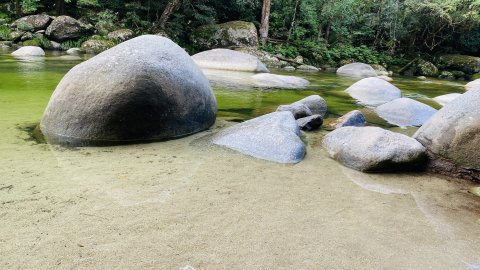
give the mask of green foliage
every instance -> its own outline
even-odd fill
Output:
[[[83,42],[84,42],[90,38],[88,37],[83,37],[83,38],[76,40],[68,40],[61,43],[60,46],[61,50],[65,50],[65,51],[71,48],[80,48]]]
[[[9,36],[11,32],[10,26],[9,28],[8,26],[4,25],[5,26],[0,26],[0,40],[6,41],[9,40]]]

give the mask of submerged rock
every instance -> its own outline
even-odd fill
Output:
[[[361,127],[366,125],[366,121],[365,117],[362,112],[358,110],[353,110],[355,111],[351,111],[337,119],[331,123],[329,125],[330,128],[334,128],[336,129],[341,127],[350,126],[354,126]]]
[[[251,77],[255,83],[259,87],[274,88],[297,89],[303,89],[309,85],[309,81],[299,77],[293,76],[278,75],[274,74],[266,73],[257,74]]]
[[[371,77],[376,77],[377,73],[370,65],[362,63],[352,63],[343,66],[338,69],[337,70],[337,74],[347,76],[364,78]]]
[[[101,145],[131,143],[171,139],[184,136],[207,129],[215,122],[216,102],[213,92],[207,79],[185,51],[169,39],[152,35],[146,35],[129,40],[86,61],[72,68],[59,83],[48,104],[40,124],[41,130],[50,142],[67,145]]]
[[[194,46],[203,50],[207,49],[235,47],[258,47],[258,35],[257,30],[254,24],[250,22],[240,21],[232,21],[220,24],[213,24],[201,26],[195,30],[192,38]]]
[[[462,95],[458,93],[450,93],[452,94],[448,94],[439,96],[433,98],[434,101],[443,106],[451,102],[460,96]]]
[[[83,23],[71,17],[67,16],[57,16],[51,23],[46,30],[45,34],[52,40],[60,42],[71,39],[77,39],[90,34],[94,31],[91,26]]]
[[[265,65],[255,56],[240,52],[232,50],[224,49],[215,49],[207,51],[201,52],[194,55],[192,57],[196,64],[201,68],[211,69],[226,70],[239,71],[262,72],[269,72]]]
[[[418,141],[405,135],[389,131],[376,127],[344,127],[334,130],[323,138],[323,147],[326,149],[330,156],[346,166],[361,171],[372,172],[405,170],[418,168],[423,166],[426,160],[425,149]]]
[[[401,97],[401,92],[398,88],[386,81],[375,77],[371,77],[369,78],[365,78],[355,83],[345,90],[354,98],[357,99],[361,104],[375,106],[383,104],[390,101]]]
[[[12,56],[17,57],[33,57],[44,56],[45,54],[44,50],[42,48],[35,46],[24,46],[11,53]]]
[[[476,80],[470,82],[465,85],[465,88],[467,91],[475,89],[480,89],[480,79],[476,79]]]
[[[399,98],[384,104],[374,109],[378,115],[389,123],[395,125],[402,127],[416,126],[420,126],[424,124],[431,116],[437,112],[437,110],[425,104],[409,98]]]
[[[446,105],[440,110],[414,134],[414,137],[426,147],[433,155],[436,160],[445,160],[445,163],[439,165],[435,169],[441,172],[451,174],[459,174],[465,176],[471,176],[478,181],[480,181],[480,110],[477,108],[480,103],[480,89],[474,89],[467,92]],[[453,167],[447,164],[454,164],[457,168]]]
[[[300,118],[296,120],[297,123],[300,128],[301,129],[305,131],[312,131],[317,129],[321,127],[323,123],[323,117],[320,115],[312,115],[306,117]]]
[[[266,160],[282,163],[296,163],[301,161],[305,154],[305,146],[300,137],[300,130],[293,116],[290,112],[276,112],[255,118],[227,128],[219,132],[213,139],[214,144],[226,147],[247,155]]]

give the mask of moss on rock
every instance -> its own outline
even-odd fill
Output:
[[[257,30],[254,24],[250,22],[238,21],[232,21],[226,23],[220,24],[206,25],[198,27],[193,34],[192,41],[195,47],[201,50],[205,50],[217,48],[240,47],[258,47],[258,35]]]
[[[443,55],[438,58],[438,66],[442,69],[447,69],[463,71],[467,74],[472,74],[480,72],[480,58],[472,56],[455,54],[449,55]]]

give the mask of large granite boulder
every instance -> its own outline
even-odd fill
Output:
[[[13,22],[11,25],[12,28],[17,29],[23,31],[31,31],[33,32],[46,29],[49,24],[52,20],[52,19],[49,15],[43,14],[40,14],[36,15],[31,15],[20,18]]]
[[[466,55],[452,54],[449,55],[443,55],[438,58],[438,64],[441,69],[446,69],[457,70],[462,71],[468,74],[480,73],[480,57],[470,56]]]
[[[185,51],[169,39],[152,35],[145,35],[124,42],[72,68],[59,83],[48,104],[40,124],[42,132],[50,142],[67,145],[102,145],[132,143],[172,139],[192,134],[206,129],[214,123],[216,112],[216,99],[207,79]]]
[[[437,164],[435,169],[447,173],[472,175],[478,181],[480,181],[480,111],[478,105],[480,102],[480,89],[474,89],[465,93],[451,102],[447,104],[440,110],[414,134],[414,138],[424,145],[436,159],[445,161]],[[452,164],[456,166],[449,166]]]
[[[226,49],[215,49],[207,51],[201,52],[194,55],[192,57],[195,62],[200,68],[211,69],[226,70],[237,71],[260,72],[269,72],[265,65],[255,56],[240,52],[232,50]]]
[[[306,80],[300,77],[292,76],[279,75],[267,73],[261,73],[252,76],[253,81],[258,87],[269,88],[297,89],[301,89],[305,88],[309,85],[309,81]]]
[[[24,46],[11,53],[12,56],[17,57],[35,57],[44,56],[45,54],[44,50],[41,48],[37,46]]]
[[[193,44],[195,47],[201,50],[207,50],[217,48],[242,47],[258,47],[258,35],[257,30],[254,24],[250,22],[240,21],[225,22],[227,23],[200,26],[195,31],[192,38]]]
[[[353,110],[342,116],[337,119],[329,124],[329,127],[335,129],[348,126],[354,126],[361,127],[366,125],[366,121],[365,117],[361,111],[357,110]]]
[[[229,127],[215,135],[213,139],[214,144],[226,147],[247,155],[266,160],[282,163],[296,163],[302,160],[305,154],[305,146],[300,137],[300,130],[293,116],[290,112],[275,112],[256,118],[252,119],[236,125]]]
[[[373,77],[377,76],[377,73],[370,65],[362,63],[352,63],[343,66],[338,69],[337,70],[337,74],[339,75],[355,77],[364,78],[369,77]]]
[[[425,149],[419,142],[414,139],[402,134],[389,131],[376,127],[342,127],[333,131],[324,137],[322,146],[326,149],[330,156],[346,166],[361,171],[371,172],[390,171],[395,171],[411,169],[415,169],[423,166],[426,160]]]
[[[462,95],[463,94],[455,93],[450,93],[452,94],[447,94],[439,96],[433,98],[433,100],[442,106],[444,106],[449,103],[451,102]]]
[[[365,78],[355,83],[345,90],[348,93],[362,104],[372,106],[377,106],[386,103],[390,101],[401,97],[401,91],[396,87],[390,83],[384,80],[374,77],[369,78]]]
[[[476,80],[470,82],[465,85],[465,88],[468,92],[468,90],[479,89],[480,89],[480,79],[476,79]]]
[[[417,70],[416,74],[418,75],[430,77],[436,77],[439,75],[439,71],[437,67],[432,63],[428,61],[423,60],[419,60],[417,64]]]
[[[415,100],[408,98],[399,98],[379,106],[375,108],[375,112],[382,118],[391,124],[402,127],[416,126],[420,126],[422,125],[437,112],[437,110],[425,104]]]
[[[71,39],[77,39],[90,34],[93,33],[93,26],[85,24],[69,16],[57,16],[51,23],[46,30],[45,35],[51,39],[60,42]]]

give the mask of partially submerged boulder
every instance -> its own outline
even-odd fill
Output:
[[[57,16],[51,23],[46,30],[45,34],[52,40],[60,42],[71,39],[77,39],[90,34],[93,33],[93,26],[85,24],[69,16]]]
[[[226,49],[215,49],[211,50],[198,53],[191,57],[200,68],[212,69],[225,70],[240,71],[259,72],[269,72],[265,65],[255,56],[240,52],[232,50]]]
[[[342,66],[338,69],[337,70],[337,74],[339,75],[355,77],[362,78],[373,77],[377,76],[377,73],[370,65],[362,63],[353,63]]]
[[[470,82],[465,85],[465,88],[468,92],[468,90],[479,89],[480,89],[480,79],[476,79],[476,80]]]
[[[342,116],[329,124],[329,127],[335,129],[347,126],[354,126],[361,127],[366,125],[366,121],[365,117],[361,111],[357,110],[353,110]]]
[[[59,83],[48,104],[39,126],[49,142],[77,146],[122,144],[163,140],[177,138],[207,129],[215,122],[216,102],[213,92],[207,79],[185,51],[169,39],[152,35],[146,35],[129,40],[86,61],[72,68]]]
[[[44,56],[45,54],[44,50],[41,48],[37,46],[25,46],[23,47],[22,47],[13,52],[11,55],[15,57],[35,57]]]
[[[192,38],[193,42],[193,45],[199,49],[204,50],[219,48],[240,47],[258,47],[258,35],[257,30],[254,24],[250,22],[240,21],[225,22],[227,23],[200,26],[195,31]]]
[[[46,29],[49,24],[52,20],[52,19],[49,15],[43,14],[39,14],[35,15],[31,15],[20,18],[13,22],[11,25],[12,28],[17,29],[23,31],[33,31],[33,32]]]
[[[252,76],[252,78],[258,87],[272,88],[299,89],[305,88],[309,85],[309,81],[306,80],[300,77],[292,76],[279,75],[267,73],[262,73]]]
[[[276,112],[252,119],[225,129],[216,134],[212,140],[214,144],[226,147],[247,155],[266,160],[282,163],[296,163],[301,161],[305,154],[305,146],[300,137],[300,130],[293,116],[290,112]]]
[[[293,103],[295,104],[285,105],[281,105],[277,108],[276,112],[282,112],[286,111],[291,112],[295,119],[303,118],[309,116],[313,115],[312,114],[311,110],[304,104],[300,103]]]
[[[414,134],[414,137],[427,148],[437,162],[433,164],[433,169],[443,173],[472,178],[480,182],[480,110],[477,108],[480,103],[480,89],[474,89],[467,92],[446,105],[440,110]]]
[[[345,90],[348,93],[362,104],[366,105],[375,106],[383,104],[390,101],[401,97],[401,91],[396,87],[390,83],[384,80],[374,77],[365,78],[355,83]]]
[[[360,171],[371,172],[397,171],[404,170],[416,169],[423,166],[426,160],[425,149],[419,142],[414,139],[402,134],[389,131],[376,127],[341,127],[331,132],[323,138],[323,147],[326,149],[330,156],[346,166]]]
[[[438,58],[438,62],[439,66],[443,69],[449,69],[462,71],[468,74],[480,73],[480,57],[470,56],[467,55],[451,54],[448,55],[443,55]]]
[[[449,103],[451,102],[460,96],[462,95],[458,93],[450,93],[452,94],[448,94],[439,96],[433,98],[433,100],[442,106],[444,106]]]
[[[291,104],[292,105],[296,105],[300,104],[304,105],[311,111],[312,115],[318,114],[319,115],[323,117],[324,117],[327,111],[327,104],[325,100],[321,97],[318,95],[311,95],[302,99]]]
[[[425,104],[415,100],[408,98],[399,98],[379,106],[374,110],[378,115],[389,123],[401,127],[418,126],[422,125],[437,112],[437,110]]]

